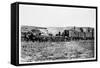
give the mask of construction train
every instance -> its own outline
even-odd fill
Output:
[[[48,35],[42,35],[44,34],[40,32],[42,31],[36,30],[34,30],[34,29],[30,31],[26,32],[21,32],[21,40],[24,41],[34,41],[32,42],[36,41],[43,42],[51,41],[55,42],[60,41],[65,41],[78,40],[93,40],[94,38],[94,28],[90,28],[92,29],[88,28],[87,31],[85,31],[81,28],[80,27],[80,31],[74,30],[76,29],[72,30],[66,30],[66,29],[62,32],[58,32],[54,37],[54,35],[49,33]]]

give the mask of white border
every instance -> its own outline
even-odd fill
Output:
[[[21,29],[20,16],[20,4],[19,6],[19,64],[23,64],[34,63],[39,63],[52,62],[58,62],[62,61],[60,62],[67,61],[76,61],[89,60],[95,60],[96,58],[96,44],[97,46],[96,41],[96,23],[95,26],[95,37],[94,50],[94,55],[95,53],[94,58],[81,59],[71,59],[67,60],[69,59],[65,60],[66,59],[62,60],[54,60],[44,61],[32,62],[21,62]],[[75,8],[77,8],[76,6]],[[32,6],[32,5],[31,4],[31,6]],[[90,9],[91,9],[91,8],[90,7]],[[96,9],[95,8],[95,10],[96,10]]]

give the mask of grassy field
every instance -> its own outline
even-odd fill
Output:
[[[53,60],[66,59],[64,60],[71,59],[75,59],[86,58],[84,59],[89,58],[93,58],[94,56],[94,41],[92,40],[81,40],[79,41],[62,42],[30,42],[32,41],[28,42],[24,42],[26,41],[21,42],[21,58],[22,60],[20,61],[25,62],[40,61]]]

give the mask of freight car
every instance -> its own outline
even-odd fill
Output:
[[[86,39],[94,39],[94,35],[93,32],[87,32],[85,33]]]
[[[83,32],[78,32],[79,34],[78,35],[79,39],[84,40],[85,40],[86,36],[84,35],[87,33]]]
[[[69,33],[69,38],[72,40],[78,40],[79,38],[79,32],[78,31],[70,30]]]

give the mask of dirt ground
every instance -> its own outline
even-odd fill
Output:
[[[84,59],[89,58],[93,58],[94,56],[94,41],[92,40],[81,40],[79,41],[62,42],[30,42],[32,41],[28,42],[21,42],[21,58],[22,60],[20,61],[25,62],[40,61],[53,60],[66,59],[64,60],[71,59],[80,59],[80,58]]]

